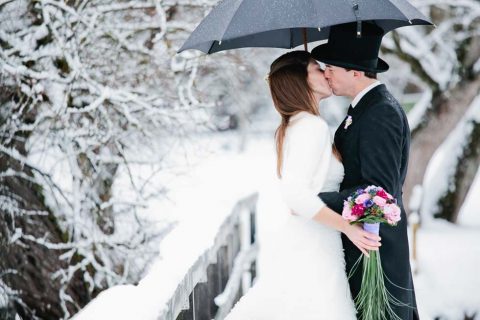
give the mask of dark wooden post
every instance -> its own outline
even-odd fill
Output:
[[[253,245],[256,241],[256,212],[255,208],[254,208],[250,210],[250,237],[250,241]],[[256,278],[257,274],[256,269],[256,260],[254,260],[251,265],[250,271],[252,280]]]
[[[189,296],[189,309],[187,310],[182,310],[182,312],[178,315],[177,320],[192,320],[194,319],[193,314],[193,291]]]
[[[227,283],[229,278],[234,265],[234,260],[236,255],[234,245],[234,236],[231,232],[227,237],[227,246],[228,250],[227,259],[226,263],[228,267],[228,270]]]
[[[223,292],[228,281],[229,273],[229,268],[227,260],[228,258],[228,247],[229,246],[225,245],[220,248],[219,253],[218,261],[219,267],[220,284],[221,292]]]
[[[207,276],[208,282],[207,280],[208,288],[208,296],[210,297],[210,301],[208,302],[210,313],[213,317],[217,313],[218,307],[215,303],[213,298],[221,293],[220,283],[219,278],[219,267],[218,261],[217,263],[209,265],[207,269]]]
[[[211,320],[212,316],[210,313],[210,307],[209,305],[211,300],[212,300],[208,293],[208,284],[205,282],[199,283],[195,286],[194,291],[194,306],[195,320]]]

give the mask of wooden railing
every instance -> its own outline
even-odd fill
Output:
[[[218,320],[223,319],[238,299],[248,290],[256,276],[256,262],[258,250],[258,246],[255,240],[256,236],[256,207],[258,194],[256,193],[239,201],[235,206],[231,214],[227,217],[217,233],[213,246],[200,256],[180,283],[169,301],[167,310],[158,318],[162,320],[209,320],[213,319]]]

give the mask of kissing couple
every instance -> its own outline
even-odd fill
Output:
[[[328,43],[316,47],[311,51],[291,51],[279,57],[271,64],[268,81],[274,106],[282,119],[275,136],[277,149],[277,170],[282,198],[291,212],[275,238],[275,252],[269,252],[272,262],[248,291],[235,305],[225,320],[335,320],[366,319],[355,307],[354,300],[359,293],[362,282],[361,267],[348,277],[361,254],[368,255],[369,250],[380,250],[388,290],[401,304],[391,306],[396,315],[403,320],[419,319],[409,259],[406,215],[402,201],[402,188],[406,176],[410,141],[410,131],[406,115],[400,104],[377,78],[377,74],[389,70],[388,64],[378,56],[384,31],[372,24],[365,22],[362,37],[357,37],[355,22],[331,27]],[[352,225],[341,216],[344,201],[356,190],[370,185],[380,186],[398,200],[402,218],[394,229],[382,225],[379,235],[365,231],[358,224]],[[349,97],[352,101],[345,118],[336,131],[333,141],[328,126],[319,111],[318,104],[332,95]],[[320,68],[318,61],[325,63],[325,69]]]

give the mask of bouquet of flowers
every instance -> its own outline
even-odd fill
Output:
[[[363,223],[363,230],[379,235],[380,224],[385,223],[391,226],[395,226],[400,219],[401,210],[396,201],[390,194],[380,187],[373,186],[369,186],[364,189],[359,189],[344,201],[342,216],[352,224],[357,223]],[[371,251],[369,252],[370,258],[362,254],[351,270],[349,277],[355,272],[361,260],[363,259],[363,275],[361,288],[359,293],[355,300],[355,304],[358,310],[362,311],[363,319],[373,320],[382,319],[397,319],[401,320],[393,311],[390,304],[404,306],[404,304],[390,294],[387,289],[384,282],[385,275],[382,268],[379,251]]]

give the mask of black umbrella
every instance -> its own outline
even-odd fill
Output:
[[[193,32],[178,52],[190,49],[196,49],[208,54],[225,50],[248,47],[294,48],[299,45],[310,42],[328,39],[330,26],[351,22],[358,22],[358,33],[361,34],[361,21],[371,21],[381,27],[385,33],[400,27],[412,25],[433,25],[428,19],[406,0],[223,0],[208,14]]]

